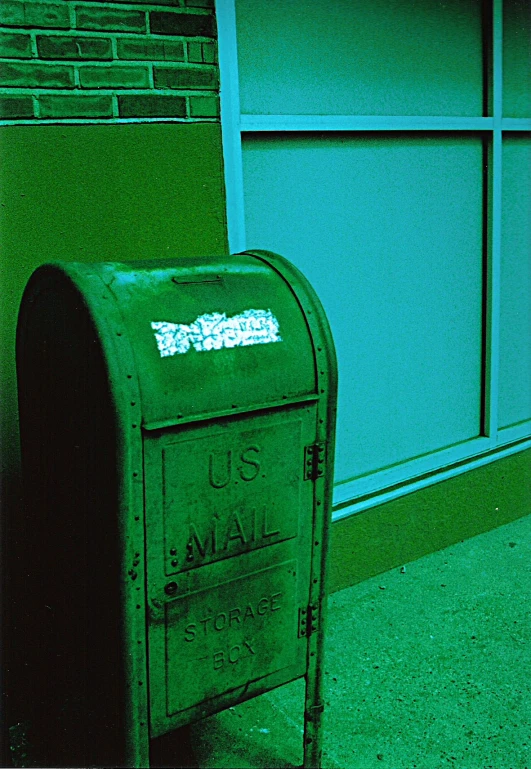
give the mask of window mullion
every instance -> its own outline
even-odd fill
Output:
[[[487,288],[486,305],[486,359],[485,382],[485,407],[484,422],[485,432],[496,444],[498,433],[499,356],[500,352],[500,291],[501,257],[502,179],[502,124],[503,86],[502,58],[503,52],[503,13],[502,0],[493,0],[492,37],[492,109],[493,125],[489,169],[489,192],[487,206],[488,229],[487,234],[486,283]]]

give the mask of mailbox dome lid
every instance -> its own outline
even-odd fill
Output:
[[[184,258],[158,261],[88,265],[92,278],[97,274],[114,298],[124,323],[123,333],[127,335],[132,348],[141,395],[144,427],[148,429],[220,414],[254,409],[317,394],[314,345],[306,316],[298,298],[286,279],[268,263],[248,253],[234,256],[207,258]]]

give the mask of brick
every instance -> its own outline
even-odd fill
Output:
[[[42,3],[25,3],[25,18],[27,26],[35,27],[58,28],[70,28],[70,18],[69,9],[63,5],[50,5]]]
[[[214,0],[185,0],[187,6],[197,8],[205,8],[214,9]]]
[[[110,0],[110,1],[114,3],[133,3],[136,5],[164,6],[179,7],[180,5],[179,0]],[[103,2],[107,3],[109,0],[89,0],[96,3]]]
[[[182,42],[141,38],[133,39],[125,38],[117,40],[117,47],[118,57],[122,59],[132,60],[169,61],[184,61],[184,45]]]
[[[0,33],[0,57],[9,58],[30,58],[32,54],[31,43],[31,39],[29,35],[22,34]]]
[[[145,13],[137,11],[91,8],[78,7],[76,10],[76,21],[78,29],[89,30],[106,30],[128,32],[146,32],[145,17]]]
[[[193,42],[188,43],[188,60],[193,63],[203,63],[202,42]]]
[[[118,97],[119,107],[119,113],[121,117],[186,117],[186,99],[181,96],[151,95],[125,95]]]
[[[217,48],[215,43],[203,42],[202,44],[203,60],[204,63],[213,64],[217,63]]]
[[[0,3],[0,25],[9,26],[15,26],[37,28],[62,28],[66,29],[70,28],[69,10],[67,5],[56,5],[45,3],[41,3],[17,2],[17,0],[3,0]]]
[[[25,18],[25,8],[24,3],[18,2],[3,2],[0,6],[0,24],[7,26],[24,26]]]
[[[44,59],[99,60],[108,60],[112,59],[112,45],[110,39],[103,38],[63,35],[65,36],[37,36],[37,47],[39,56]]]
[[[162,11],[151,11],[149,15],[150,17],[150,29],[152,33],[156,34],[189,36],[216,37],[214,16],[203,14],[188,14],[180,12]]]
[[[43,95],[39,96],[40,112],[40,118],[113,117],[112,96],[89,96],[84,94],[82,95]]]
[[[49,66],[36,64],[27,62],[22,63],[10,63],[4,62],[0,64],[0,85],[6,86],[25,87],[70,88],[74,88],[74,71],[73,67],[56,66]]]
[[[188,61],[194,63],[201,63],[216,64],[216,47],[214,43],[208,42],[199,42],[196,41],[188,43]]]
[[[149,87],[149,76],[147,67],[107,66],[101,67],[79,67],[79,74],[80,84],[82,88],[145,88]]]
[[[190,117],[206,117],[217,118],[220,114],[219,98],[215,96],[190,96]]]
[[[2,96],[0,99],[0,119],[12,119],[31,118],[34,116],[33,107],[33,102],[31,96]]]
[[[218,74],[216,69],[212,68],[190,68],[166,67],[154,66],[154,73],[155,87],[163,89],[176,89],[209,90],[218,88]]]

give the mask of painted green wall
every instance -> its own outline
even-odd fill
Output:
[[[60,260],[100,261],[194,255],[220,255],[228,252],[220,125],[210,123],[37,126],[11,126],[0,128],[0,240],[1,244],[0,299],[0,412],[3,521],[14,519],[22,496],[20,475],[15,363],[15,335],[18,307],[25,284],[35,268],[44,262]],[[16,682],[7,680],[14,657],[10,642],[16,643],[16,629],[10,620],[8,585],[4,583],[6,599],[2,624],[5,686],[14,695]],[[0,729],[1,765],[11,765],[5,729],[17,720],[18,712],[11,713],[13,698],[8,696],[2,708],[6,718]],[[2,560],[5,564],[11,542],[6,523],[2,528]]]
[[[100,261],[227,253],[227,244],[220,125],[211,123],[169,124],[8,126],[0,128],[0,238],[1,244],[0,301],[1,353],[0,364],[2,459],[2,475],[5,502],[19,497],[18,464],[18,432],[14,351],[16,319],[23,288],[33,270],[45,261]]]
[[[330,559],[330,590],[339,590],[458,542],[510,522],[531,513],[531,449],[510,456],[374,508],[336,522],[332,527]]]

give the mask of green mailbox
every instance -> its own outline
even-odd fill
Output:
[[[295,679],[306,677],[304,766],[320,765],[326,557],[332,490],[337,373],[333,341],[322,306],[307,281],[285,258],[258,250],[223,258],[186,258],[151,262],[44,265],[32,275],[23,298],[18,325],[17,357],[23,462],[27,504],[19,525],[22,564],[17,591],[23,598],[21,638],[27,681],[22,683],[33,699],[29,738],[42,765],[150,765],[150,746],[161,735]]]

